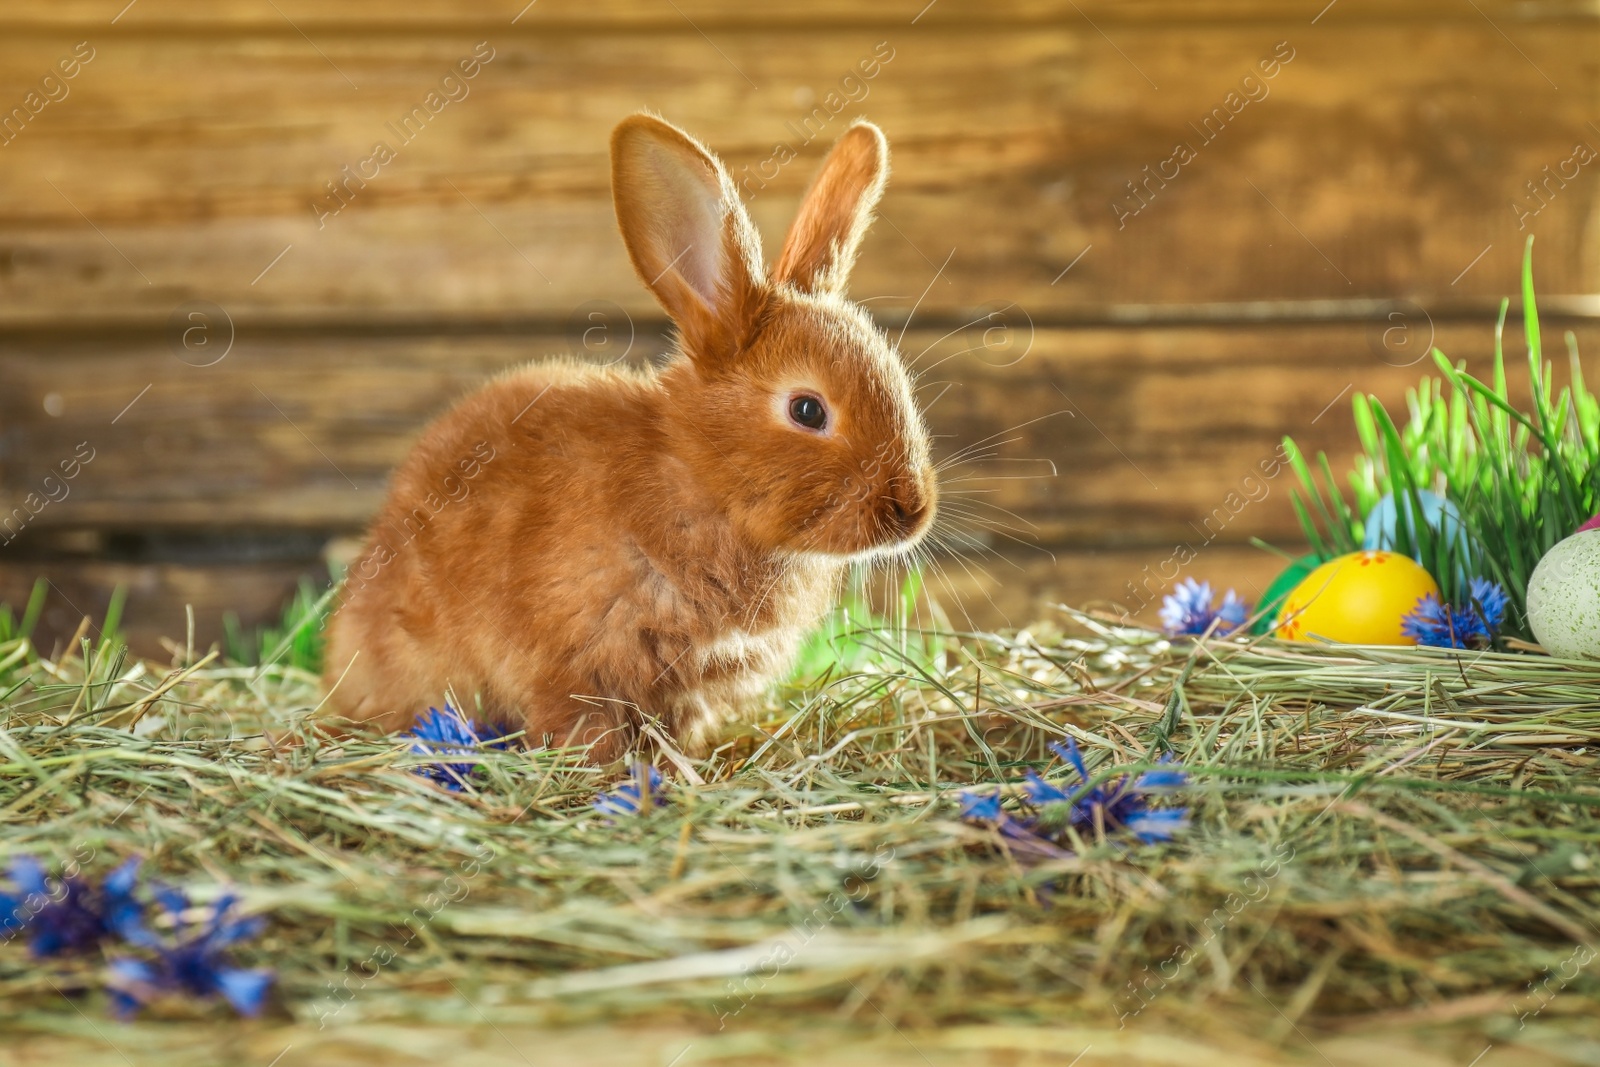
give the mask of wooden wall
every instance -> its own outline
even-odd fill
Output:
[[[204,638],[226,607],[265,618],[332,537],[356,534],[381,497],[386,472],[426,420],[503,365],[589,343],[596,358],[660,352],[665,322],[630,270],[612,221],[606,155],[608,129],[631,110],[653,108],[708,140],[744,184],[769,246],[779,238],[822,150],[855,114],[873,118],[890,136],[896,171],[853,285],[927,373],[931,421],[948,451],[997,434],[997,456],[963,473],[1005,530],[970,528],[976,556],[944,567],[975,623],[1022,622],[1050,598],[1116,598],[1179,541],[1210,541],[1191,571],[1253,590],[1274,567],[1247,539],[1296,542],[1286,476],[1260,483],[1246,509],[1204,525],[1286,434],[1347,458],[1352,390],[1396,400],[1422,374],[1427,344],[1481,363],[1529,233],[1545,305],[1589,352],[1600,351],[1600,248],[1591,232],[1600,145],[1600,23],[1593,3],[1336,0],[778,0],[535,0],[273,0],[7,0],[0,21],[0,518],[84,446],[95,457],[0,550],[0,599],[17,600],[40,572],[56,583],[51,622],[67,629],[125,582],[140,643],[183,632],[183,603],[195,604]],[[346,179],[383,141],[394,153],[365,183]],[[449,71],[477,55],[475,76],[440,87]],[[409,141],[394,129],[420,106]]]

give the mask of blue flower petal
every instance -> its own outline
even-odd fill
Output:
[[[1236,595],[1235,591],[1231,589],[1226,593],[1222,604],[1216,615],[1228,626],[1218,626],[1219,633],[1225,633],[1237,628],[1245,623],[1248,619],[1250,610],[1248,604]]]
[[[111,1009],[114,1015],[123,1020],[132,1019],[144,1004],[137,996],[126,990],[112,987],[109,991]]]
[[[211,937],[212,943],[218,946],[224,946],[255,938],[264,930],[265,922],[259,917],[252,917],[223,923]]]
[[[1150,843],[1172,839],[1176,833],[1188,828],[1187,808],[1175,808],[1145,812],[1125,823],[1126,829],[1143,842]]]
[[[1026,773],[1026,791],[1031,802],[1036,805],[1071,801],[1072,795],[1041,778],[1036,771],[1029,769]]]
[[[450,791],[460,792],[482,760],[473,757],[483,748],[506,749],[510,743],[501,739],[506,731],[492,725],[482,725],[467,719],[447,702],[443,712],[430,707],[427,715],[418,717],[415,725],[403,735],[415,739],[409,751],[420,755],[470,757],[467,761],[457,762],[441,760],[430,765],[414,768],[414,772],[435,781]]]
[[[141,860],[136,856],[127,860],[107,875],[102,883],[102,919],[107,930],[131,943],[137,944],[144,943],[151,935],[143,928],[144,905],[133,896],[137,883],[137,875]]]
[[[1073,855],[1037,831],[1037,819],[1017,819],[1001,809],[1002,792],[997,790],[992,794],[984,796],[964,791],[958,794],[962,820],[990,825],[1011,842],[1010,848],[1017,852],[1049,858],[1061,858]]]
[[[8,872],[12,880],[25,896],[50,896],[45,868],[32,856],[20,855],[12,859]]]
[[[1071,806],[1066,823],[1077,828],[1095,827],[1127,833],[1146,843],[1170,839],[1188,825],[1186,809],[1150,810],[1148,795],[1184,787],[1189,779],[1179,766],[1159,766],[1135,777],[1125,775],[1113,781],[1090,787],[1087,767],[1075,740],[1069,737],[1063,742],[1052,743],[1049,747],[1076,772],[1082,784],[1074,791],[1048,782],[1031,769],[1026,772],[1024,787],[1030,800],[1042,811],[1065,802]],[[1000,791],[985,796],[966,791],[959,794],[962,819],[990,824],[1015,844],[1015,851],[1055,857],[1072,855],[1053,840],[1055,824],[1046,824],[1042,818],[1017,818],[1002,810]],[[1161,764],[1167,764],[1171,755],[1162,757]]]
[[[235,943],[253,938],[261,933],[266,923],[258,915],[235,919],[228,917],[238,899],[234,894],[226,894],[215,901],[211,919],[202,938],[209,951],[217,951]]]
[[[231,918],[237,899],[231,892],[221,895],[200,927],[184,918],[192,903],[180,889],[155,884],[150,891],[158,906],[173,918],[175,933],[161,938],[144,926],[145,906],[135,894],[139,859],[129,859],[107,874],[97,886],[78,876],[63,878],[51,893],[42,865],[24,856],[13,861],[10,868],[19,887],[40,890],[30,902],[10,894],[0,895],[0,911],[12,924],[26,929],[32,953],[38,957],[91,950],[113,937],[149,952],[149,958],[118,957],[110,961],[108,987],[113,1011],[129,1017],[151,998],[172,992],[205,997],[220,994],[242,1014],[258,1013],[272,978],[270,972],[234,968],[226,952],[227,946],[258,934],[263,926],[259,917]]]
[[[611,815],[639,815],[646,809],[664,806],[666,801],[662,793],[664,780],[659,770],[653,766],[638,762],[631,769],[631,780],[608,793],[600,793],[591,804],[596,811]]]
[[[57,894],[30,898],[28,904],[33,910],[26,920],[30,950],[37,959],[73,952],[87,951],[98,944],[107,931],[93,890],[84,879],[74,877],[61,880]]]
[[[1049,743],[1049,749],[1059,757],[1071,764],[1077,772],[1081,780],[1086,784],[1090,777],[1075,740],[1069,736],[1064,743],[1058,742]]]
[[[1198,583],[1192,578],[1186,578],[1174,588],[1174,592],[1164,597],[1160,616],[1166,628],[1173,633],[1192,633],[1203,632],[1210,620],[1212,593],[1209,583]]]
[[[984,796],[964,791],[960,793],[958,798],[961,806],[961,818],[997,822],[1001,819],[1001,793],[997,789],[992,795]]]
[[[1463,649],[1485,647],[1492,641],[1504,618],[1507,595],[1502,587],[1485,579],[1475,578],[1469,582],[1469,602],[1463,609],[1441,602],[1438,596],[1431,593],[1419,598],[1414,608],[1402,618],[1402,632],[1422,645]]]
[[[130,896],[136,888],[138,870],[142,862],[140,857],[134,856],[126,860],[106,876],[102,883],[103,890],[106,894],[122,898]]]
[[[273,975],[267,971],[252,971],[234,967],[226,951],[228,945],[259,930],[258,919],[230,920],[228,916],[237,899],[227,893],[212,904],[211,912],[199,931],[186,937],[182,930],[170,940],[153,939],[149,946],[155,957],[149,960],[119,959],[111,964],[114,1007],[122,1014],[131,1014],[148,999],[167,994],[186,994],[198,997],[223,996],[240,1014],[257,1014]]]
[[[481,725],[467,718],[447,703],[443,712],[431,707],[427,715],[418,717],[417,722],[406,735],[433,746],[479,746],[502,738],[506,731],[494,725]],[[422,744],[415,744],[411,751],[426,754],[435,750]],[[505,748],[505,742],[491,747]]]
[[[35,959],[42,959],[57,955],[67,950],[69,943],[67,937],[59,930],[51,926],[35,923],[29,938],[29,951]]]
[[[227,914],[238,901],[237,895],[231,892],[224,892],[215,899],[212,906],[212,911],[207,926],[207,937],[213,937],[224,924]]]
[[[1188,783],[1188,775],[1180,770],[1171,770],[1157,769],[1148,771],[1141,775],[1136,782],[1134,788],[1144,791],[1172,790],[1185,787]]]
[[[1192,578],[1186,578],[1174,587],[1174,592],[1164,596],[1160,616],[1167,632],[1174,635],[1203,634],[1216,623],[1215,633],[1222,635],[1236,629],[1248,619],[1249,606],[1231,589],[1225,594],[1220,608],[1212,608],[1214,595],[1209,582],[1197,582]]]
[[[148,985],[157,981],[157,973],[154,967],[146,961],[124,957],[112,959],[108,966],[115,980]]]
[[[627,786],[623,789],[611,794],[603,794],[595,798],[592,804],[594,810],[603,814],[614,815],[633,815],[638,813],[638,802],[636,798],[626,795]]]
[[[30,952],[37,958],[92,950],[108,937],[137,927],[142,906],[132,895],[136,877],[137,859],[126,862],[96,885],[79,875],[64,877],[52,885],[42,864],[31,857],[21,856],[12,860],[8,872],[25,895],[7,894],[0,896],[0,928],[13,932],[26,931]]]
[[[189,910],[191,903],[186,893],[174,887],[159,884],[152,886],[152,894],[156,901],[180,929],[187,924],[183,916]]]
[[[1505,589],[1498,584],[1483,578],[1473,578],[1469,584],[1470,594],[1474,609],[1478,611],[1487,631],[1497,631],[1503,622],[1509,597]]]
[[[155,968],[145,961],[125,957],[111,960],[108,966],[111,974],[108,986],[112,1011],[120,1018],[127,1019],[133,1017],[157,991],[158,974]]]
[[[274,979],[272,972],[265,970],[224,969],[216,974],[217,990],[239,1014],[253,1017],[261,1011],[265,997]]]

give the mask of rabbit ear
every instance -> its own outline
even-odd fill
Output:
[[[679,326],[687,353],[698,361],[726,358],[741,349],[762,305],[764,280],[759,236],[720,162],[703,146],[678,128],[653,115],[638,113],[622,121],[613,132],[611,143],[613,196],[620,230],[635,270]]]
[[[858,248],[886,183],[889,166],[887,141],[877,126],[860,119],[835,143],[803,201],[798,215],[789,232],[774,273],[775,279],[811,293],[843,293]]]

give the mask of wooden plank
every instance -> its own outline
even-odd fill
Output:
[[[1430,339],[1448,353],[1483,369],[1492,347],[1492,323],[1420,323],[1408,349],[1382,345],[1385,324],[1198,326],[1143,329],[1037,329],[1032,335],[911,329],[903,349],[924,373],[920,389],[942,457],[987,440],[1000,442],[991,458],[946,472],[950,517],[967,510],[969,533],[998,544],[1011,534],[1048,543],[1158,545],[1201,539],[1238,544],[1253,535],[1284,541],[1296,536],[1285,475],[1263,480],[1258,473],[1285,433],[1343,463],[1356,446],[1347,404],[1352,389],[1374,393],[1395,407],[1427,365],[1410,365]],[[569,347],[561,336],[241,337],[214,367],[180,362],[163,342],[39,341],[0,344],[0,516],[9,515],[33,492],[38,513],[26,522],[35,537],[64,529],[208,528],[358,530],[380,502],[388,469],[404,455],[426,421],[493,373],[530,355]],[[94,453],[57,503],[39,504],[47,479],[85,447]],[[634,324],[633,359],[662,350],[655,323]],[[1600,323],[1579,323],[1580,346],[1600,353]],[[1219,513],[1232,494],[1258,497],[1247,506]]]
[[[1307,452],[1326,451],[1341,471],[1358,447],[1348,405],[1355,390],[1375,395],[1401,415],[1404,395],[1432,365],[1416,361],[1430,342],[1487,376],[1493,333],[1488,323],[1449,323],[1416,330],[1408,339],[1380,324],[1289,325],[1037,332],[1032,350],[1012,366],[1015,350],[1003,350],[993,361],[972,353],[931,373],[923,394],[936,393],[934,379],[956,383],[931,407],[930,420],[952,449],[1021,427],[997,453],[1004,466],[978,465],[973,489],[1006,513],[980,507],[1001,540],[1006,532],[1056,545],[1193,545],[1243,543],[1256,536],[1279,543],[1299,539],[1299,529],[1289,502],[1291,476],[1273,461],[1283,435],[1292,435]],[[1586,324],[1575,332],[1592,368],[1600,333]],[[1040,477],[1039,460],[1055,464],[1057,477]],[[952,488],[968,488],[953,469],[944,476]]]
[[[4,481],[13,504],[86,444],[95,453],[60,505],[47,505],[32,524],[135,527],[212,525],[353,528],[364,522],[382,496],[385,477],[429,417],[529,351],[558,351],[561,338],[480,338],[239,340],[218,364],[200,367],[178,360],[164,342],[118,346],[99,342],[41,343],[9,351],[3,362],[7,462]]]
[[[1254,547],[1218,544],[1198,556],[1170,582],[1155,573],[1165,563],[1167,555],[1149,550],[1114,548],[1059,548],[1049,551],[1013,548],[987,553],[937,556],[925,573],[926,589],[953,626],[977,630],[1024,627],[1060,619],[1059,605],[1100,612],[1159,628],[1161,598],[1186,576],[1210,582],[1219,595],[1230,587],[1253,606],[1283,567],[1282,558]],[[1282,547],[1298,553],[1305,546],[1287,542]]]
[[[1087,18],[1104,25],[1170,22],[1288,21],[1308,23],[1327,5],[1326,0],[971,0],[901,0],[869,5],[850,0],[770,0],[756,8],[727,0],[677,0],[674,8],[645,0],[490,0],[469,4],[456,0],[416,0],[400,6],[381,0],[278,0],[271,6],[248,0],[216,0],[203,4],[171,0],[77,0],[12,0],[0,17],[0,29],[16,32],[67,29],[106,29],[114,17],[121,33],[197,28],[292,33],[295,27],[336,32],[403,28],[508,29],[515,25],[528,32],[567,27],[674,27],[688,20],[711,30],[763,24],[840,25],[948,25],[961,23],[1082,21]],[[1338,21],[1479,20],[1472,7],[1447,0],[1338,0]],[[1509,22],[1594,17],[1594,6],[1582,0],[1479,0],[1476,6],[1496,19]]]
[[[654,106],[717,146],[744,182],[769,244],[779,238],[823,145],[856,113],[881,121],[894,144],[896,173],[856,283],[892,319],[929,286],[922,312],[953,317],[983,301],[1016,301],[1044,322],[1127,304],[1408,296],[1430,305],[1480,307],[1503,291],[1526,232],[1537,232],[1542,290],[1568,294],[1600,289],[1600,262],[1583,250],[1594,200],[1593,167],[1571,163],[1576,142],[1599,146],[1594,22],[1520,24],[1513,44],[1485,20],[1394,26],[1334,22],[1126,27],[1114,48],[1085,21],[1042,27],[920,27],[904,36],[862,29],[731,29],[711,43],[695,29],[516,35],[494,43],[496,58],[408,144],[388,132],[480,39],[467,32],[379,31],[330,35],[313,49],[298,33],[105,37],[62,101],[47,105],[0,154],[0,328],[160,324],[183,299],[213,299],[243,323],[562,320],[586,300],[611,300],[640,315],[651,311],[616,238],[607,188],[606,133],[620,116]],[[72,44],[10,35],[0,40],[0,108],[20,104]],[[1194,131],[1276,45],[1289,38],[1296,57],[1208,143]],[[312,206],[345,166],[361,165],[380,138],[397,142],[396,156],[334,216],[320,221]],[[830,115],[826,96],[883,42],[894,52],[859,100]],[[1198,154],[1163,185],[1154,179],[1136,216],[1127,184],[1167,161],[1181,138]],[[1533,181],[1549,180],[1546,207],[1520,222],[1511,205]],[[799,155],[761,188],[780,142]],[[1571,181],[1544,177],[1566,164]]]
[[[68,558],[42,559],[0,558],[0,604],[10,604],[18,615],[39,576],[51,582],[33,641],[47,656],[64,649],[85,614],[93,620],[88,635],[98,638],[113,591],[121,586],[128,595],[119,629],[136,654],[167,659],[163,638],[184,646],[188,631],[187,606],[194,609],[196,647],[202,651],[222,639],[224,615],[236,614],[247,632],[257,626],[277,622],[302,575],[326,584],[328,571],[314,558],[263,563],[236,560],[212,565],[172,562],[142,563]]]

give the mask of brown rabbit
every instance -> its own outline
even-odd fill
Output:
[[[619,226],[634,267],[679,328],[677,351],[658,369],[603,368],[555,358],[507,372],[433,423],[399,469],[361,557],[352,565],[330,632],[327,677],[334,713],[397,730],[451,688],[472,715],[527,732],[530,743],[591,744],[596,761],[627,752],[645,715],[658,718],[681,743],[692,745],[787,670],[801,638],[829,607],[848,563],[908,551],[933,522],[937,493],[927,434],[898,352],[843,288],[887,178],[887,144],[877,127],[860,121],[842,134],[808,193],[769,278],[756,231],[720,161],[691,136],[651,114],[623,120],[611,136],[612,184]]]

